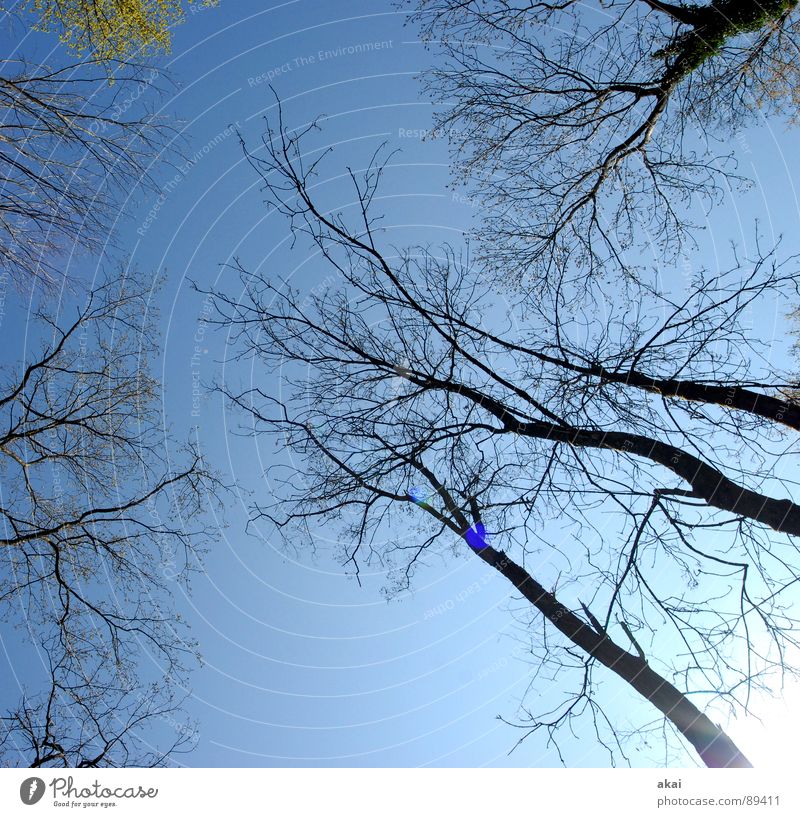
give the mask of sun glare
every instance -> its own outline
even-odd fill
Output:
[[[751,704],[752,715],[739,717],[728,724],[727,732],[756,768],[767,770],[795,770],[797,763],[796,756],[797,736],[800,729],[800,683],[787,683],[782,693],[773,698],[765,696]]]

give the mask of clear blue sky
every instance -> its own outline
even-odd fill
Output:
[[[421,96],[417,75],[430,59],[390,2],[360,2],[222,0],[218,9],[199,10],[175,31],[173,54],[164,64],[179,85],[160,101],[149,88],[141,97],[180,120],[187,155],[196,159],[182,172],[161,170],[163,198],[155,213],[158,194],[133,190],[118,224],[118,240],[130,261],[145,270],[166,271],[167,284],[160,298],[164,337],[162,365],[165,415],[178,439],[196,433],[210,460],[243,487],[226,513],[226,525],[189,597],[176,597],[204,654],[204,666],[194,674],[190,713],[200,721],[200,744],[184,761],[194,766],[508,766],[552,766],[558,758],[538,734],[509,756],[518,733],[495,718],[499,714],[511,720],[529,684],[530,668],[513,654],[525,634],[505,582],[468,554],[444,563],[433,562],[418,576],[413,592],[386,601],[381,572],[368,573],[361,587],[338,565],[324,531],[318,553],[283,551],[267,525],[246,536],[247,506],[271,491],[261,474],[265,465],[282,456],[277,448],[228,433],[237,423],[214,397],[193,395],[193,386],[220,377],[226,337],[203,324],[203,299],[191,290],[190,279],[205,285],[225,282],[221,266],[237,256],[247,268],[279,271],[303,291],[312,289],[330,272],[301,245],[292,252],[286,222],[268,214],[254,174],[244,160],[234,128],[253,146],[262,132],[262,118],[273,106],[270,81],[284,101],[287,122],[296,127],[324,114],[318,143],[339,146],[327,167],[326,196],[344,206],[352,197],[335,169],[363,167],[381,141],[401,150],[385,180],[381,202],[393,242],[459,241],[472,216],[472,206],[450,193],[446,147],[418,138],[431,124],[431,104]],[[795,137],[762,127],[742,133],[732,146],[758,183],[749,195],[724,202],[709,225],[701,255],[711,265],[717,250],[725,260],[730,239],[751,247],[754,216],[760,216],[767,241],[785,231],[788,245],[798,242],[798,204],[794,185],[800,173]],[[24,342],[25,301],[9,292],[5,310],[22,310],[2,325],[4,360],[18,359]],[[600,689],[620,723],[644,710],[627,689],[610,678]],[[564,740],[572,766],[606,765],[591,732]],[[255,378],[265,391],[277,386],[270,374],[242,367],[224,372],[231,381]],[[98,266],[95,259],[75,259],[71,272],[90,281]],[[9,696],[14,651],[1,661],[4,696]],[[559,700],[559,692],[542,682],[527,694]],[[775,321],[775,336],[784,331],[780,309],[762,318]]]

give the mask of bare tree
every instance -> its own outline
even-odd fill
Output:
[[[160,767],[175,763],[179,754],[191,750],[195,743],[196,728],[180,711],[180,695],[170,679],[143,683],[106,670],[101,656],[90,657],[87,649],[78,661],[74,655],[58,650],[58,659],[54,662],[45,648],[45,664],[49,677],[49,689],[31,698],[23,697],[16,709],[0,720],[0,757],[5,765],[22,765],[34,768],[53,767],[76,768],[111,767]],[[159,726],[171,736],[167,745],[158,730]]]
[[[800,92],[797,55],[800,21],[795,0],[714,0],[705,4],[674,4],[645,0],[594,4],[500,0],[418,0],[413,17],[440,59],[428,75],[426,89],[441,105],[437,128],[451,136],[459,181],[473,184],[492,214],[479,226],[484,250],[502,276],[531,277],[538,286],[552,285],[565,264],[579,264],[598,276],[637,269],[637,251],[644,248],[667,260],[687,242],[694,222],[689,204],[698,197],[708,205],[739,179],[726,138],[762,111],[795,119]]]
[[[173,130],[144,109],[140,97],[158,91],[159,71],[132,64],[114,63],[116,82],[109,87],[107,65],[93,59],[53,68],[7,59],[0,70],[0,265],[19,285],[28,285],[33,278],[44,285],[60,278],[64,257],[75,250],[99,253],[114,245],[113,229],[121,204],[134,189],[152,186],[152,167],[167,157]]]
[[[57,763],[150,762],[152,755],[129,755],[137,727],[170,709],[197,649],[171,606],[171,581],[187,581],[212,530],[203,519],[217,486],[193,445],[181,452],[166,433],[160,410],[159,384],[150,369],[158,349],[157,317],[150,300],[151,290],[137,273],[123,271],[93,289],[72,319],[56,320],[48,309],[37,313],[32,324],[42,346],[18,367],[7,367],[0,396],[2,493],[0,505],[0,610],[6,619],[26,627],[40,658],[45,695],[33,689],[5,721],[4,752],[31,752],[26,761],[42,763],[55,742],[60,746]]]
[[[566,721],[589,715],[614,759],[625,745],[593,692],[598,663],[617,674],[656,709],[707,765],[747,765],[746,758],[694,700],[746,712],[753,689],[770,689],[785,673],[796,674],[797,621],[789,609],[800,577],[797,566],[800,507],[792,498],[798,486],[787,463],[796,455],[797,405],[790,394],[795,381],[760,352],[766,342],[746,320],[748,308],[777,296],[797,298],[798,277],[792,261],[779,263],[770,253],[722,272],[700,274],[682,296],[632,280],[613,294],[580,281],[547,293],[534,309],[525,293],[499,310],[484,272],[452,249],[409,248],[395,263],[382,251],[371,205],[383,171],[380,160],[352,178],[357,202],[351,213],[324,211],[311,193],[323,157],[309,158],[301,147],[305,132],[288,134],[280,121],[250,158],[274,207],[288,218],[295,235],[306,234],[342,284],[306,297],[278,278],[239,269],[243,293],[216,292],[220,323],[230,328],[242,351],[283,372],[282,400],[262,388],[225,388],[230,400],[250,417],[252,434],[273,434],[298,456],[291,473],[282,475],[287,491],[254,511],[296,537],[298,526],[311,540],[320,521],[343,520],[344,561],[358,574],[362,561],[386,564],[403,587],[431,552],[472,554],[502,574],[541,616],[531,633],[534,676],[547,671],[560,678],[580,669],[579,687],[555,713],[528,712],[528,730],[547,729],[553,740]],[[530,571],[537,552],[562,556],[569,569]],[[407,528],[409,511],[419,520],[418,535],[410,542],[396,532]],[[658,719],[640,730],[663,728]]]

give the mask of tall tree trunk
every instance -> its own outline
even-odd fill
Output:
[[[502,552],[486,546],[475,553],[504,576],[563,634],[574,644],[618,675],[658,709],[678,730],[696,750],[706,766],[718,768],[748,768],[752,765],[729,737],[691,702],[688,697],[650,667],[646,660],[625,650],[612,641],[606,633],[596,631],[558,601],[554,594],[547,591],[523,568]]]

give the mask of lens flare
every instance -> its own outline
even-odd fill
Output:
[[[465,531],[464,537],[469,546],[476,550],[481,550],[488,547],[488,536],[485,527],[482,523],[478,522]],[[421,507],[430,507],[428,500],[432,497],[424,488],[416,486],[408,490],[408,497],[416,504]]]
[[[424,488],[418,487],[413,487],[409,489],[408,494],[409,498],[418,505],[423,506],[428,504],[429,495]]]
[[[484,525],[479,522],[472,526],[464,533],[464,537],[470,547],[476,550],[481,550],[488,547],[487,534]]]

